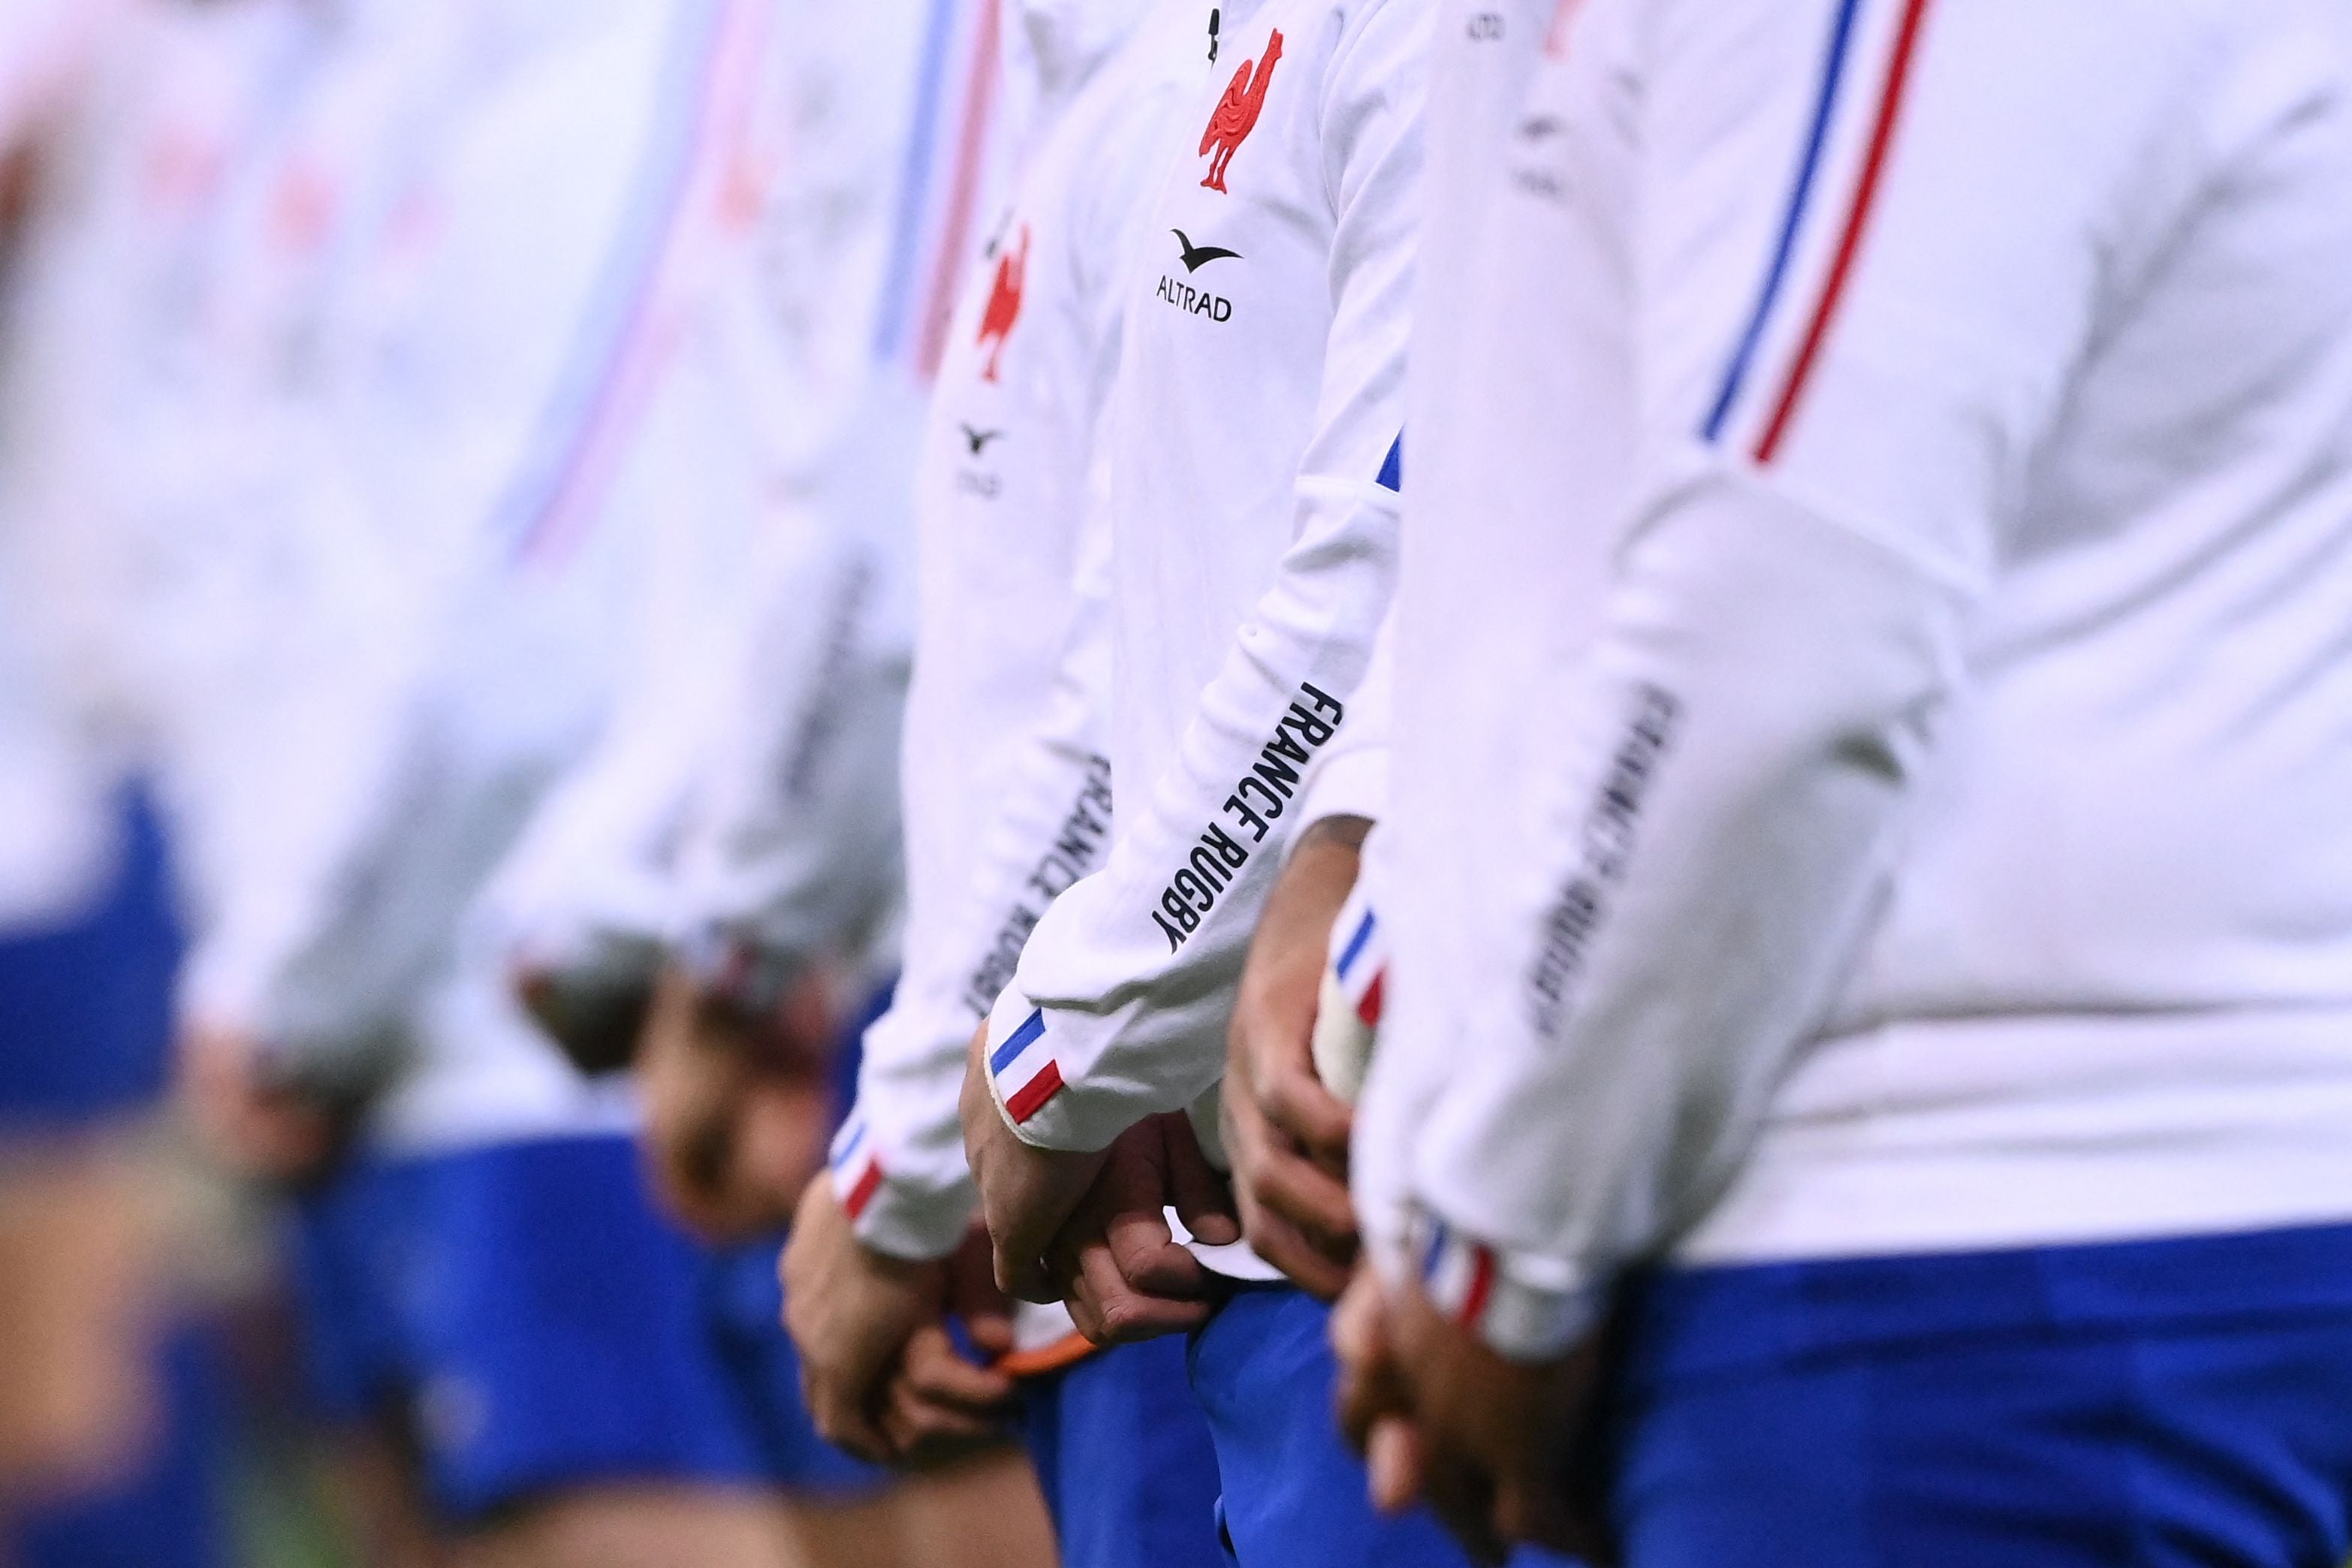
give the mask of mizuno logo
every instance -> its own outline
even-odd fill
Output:
[[[1225,247],[1203,246],[1196,247],[1181,229],[1171,229],[1171,233],[1180,240],[1181,258],[1188,273],[1196,272],[1202,267],[1219,258],[1239,258],[1239,253]]]
[[[960,425],[959,428],[967,443],[971,455],[976,458],[982,456],[988,444],[1002,437],[1003,432],[1000,430],[979,430],[968,425]]]

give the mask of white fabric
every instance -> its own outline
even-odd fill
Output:
[[[883,1175],[856,1220],[861,1239],[895,1256],[942,1256],[961,1240],[973,1203],[957,1110],[968,1045],[1027,935],[1053,897],[1099,863],[1111,829],[1110,778],[1102,731],[1109,674],[1101,603],[1108,542],[1098,431],[1119,353],[1123,290],[1150,180],[1191,99],[1190,7],[1173,5],[1114,50],[1136,21],[1133,0],[1026,6],[1029,47],[1050,62],[1031,131],[1039,140],[968,284],[948,338],[917,479],[919,635],[904,737],[908,903],[905,964],[890,1011],[866,1034],[857,1110],[845,1125],[840,1148],[863,1133]]]
[[[1746,378],[1722,395],[1788,210],[1838,9],[1832,0],[1589,0],[1536,77],[1459,314],[1467,396],[1415,429],[1428,456],[1408,522],[1392,772],[1397,938],[1393,992],[1360,1135],[1359,1194],[1368,1228],[1393,1247],[1410,1198],[1502,1251],[1511,1277],[1561,1292],[1599,1288],[1632,1258],[1789,1257],[2169,1234],[2352,1215],[2352,849],[2336,826],[2352,773],[2340,591],[2352,554],[2352,75],[2340,6],[2168,3],[2113,21],[2013,1],[1926,6],[1867,226],[1810,366],[1802,348],[1834,268],[1914,7],[1863,4],[1806,216]]]
[[[1300,815],[1288,808],[1301,772],[1343,723],[1392,585],[1396,496],[1376,482],[1402,426],[1403,354],[1416,229],[1423,78],[1431,8],[1418,0],[1265,0],[1223,6],[1219,58],[1207,64],[1204,33],[1192,40],[1194,93],[1172,164],[1157,183],[1139,266],[1127,280],[1128,339],[1110,416],[1114,698],[1109,752],[1120,808],[1108,864],[1063,895],[1039,923],[989,1024],[993,1051],[1040,1010],[1044,1036],[991,1079],[1002,1105],[1018,1105],[1049,1065],[1065,1087],[1013,1121],[1023,1137],[1050,1147],[1099,1149],[1146,1113],[1185,1108],[1212,1137],[1231,997],[1255,915]],[[1259,76],[1277,31],[1283,41],[1270,77]],[[1237,122],[1217,112],[1229,92],[1244,110]]]
[[[688,348],[713,395],[703,416],[731,426],[744,492],[675,508],[664,529],[621,700],[597,751],[566,780],[501,879],[499,922],[529,964],[572,968],[674,939],[698,952],[739,943],[791,962],[882,935],[896,879],[895,735],[907,657],[905,483],[915,395],[905,374],[877,358],[875,344],[910,236],[901,232],[919,52],[927,46],[922,6],[898,3],[849,15],[824,6],[787,6],[769,36],[749,164],[768,175],[748,230],[718,266]]]
[[[182,620],[156,614],[170,609],[167,531],[139,529],[140,496],[169,459],[149,412],[182,381],[229,354],[189,354],[189,289],[208,258],[207,222],[241,144],[263,114],[268,69],[301,32],[289,6],[259,4],[200,14],[165,5],[20,4],[0,17],[0,149],[28,197],[9,278],[5,444],[0,450],[0,924],[41,921],[95,889],[110,859],[114,791],[126,772],[153,772],[157,697],[150,679]],[[199,519],[190,531],[215,552],[224,542]]]

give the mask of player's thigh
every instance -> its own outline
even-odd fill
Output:
[[[148,1262],[152,1254],[154,1209],[144,1174],[128,1158],[96,1146],[41,1152],[11,1151],[0,1178],[0,1475],[54,1484],[70,1483],[131,1459],[146,1432],[154,1402],[145,1360],[155,1282]]]
[[[830,1568],[888,1562],[912,1568],[953,1564],[955,1568],[1048,1568],[1057,1561],[1053,1531],[1028,1459],[1018,1448],[1007,1446],[910,1479],[868,1506],[887,1514],[898,1554],[889,1560],[857,1550],[864,1521],[845,1513],[823,1519],[824,1510],[803,1509],[802,1522],[817,1524],[817,1532],[804,1535],[811,1564]]]
[[[456,1568],[803,1568],[803,1560],[795,1557],[772,1500],[754,1491],[688,1486],[626,1486],[557,1493],[524,1505],[460,1540],[454,1552]]]

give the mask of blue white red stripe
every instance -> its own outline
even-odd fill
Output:
[[[899,187],[898,214],[875,345],[878,360],[902,363],[926,383],[936,374],[971,252],[997,109],[999,0],[966,5],[958,0],[933,0],[920,69],[917,120]],[[961,66],[961,88],[949,87],[951,68]],[[935,177],[942,162],[947,169],[945,180]]]
[[[1006,1113],[1014,1123],[1025,1123],[1065,1087],[1060,1070],[1049,1047],[1042,1009],[1036,1009],[990,1054],[989,1068]]]
[[[1856,171],[1813,307],[1794,339],[1792,351],[1750,450],[1757,463],[1769,465],[1780,452],[1816,368],[1849,282],[1876,204],[1929,0],[1885,0],[1901,7]],[[1754,309],[1733,349],[1700,434],[1708,444],[1720,444],[1746,400],[1746,393],[1766,341],[1773,338],[1799,253],[1816,231],[1817,197],[1838,126],[1864,0],[1838,0],[1813,110],[1790,192]]]
[[[693,194],[712,172],[726,126],[741,111],[746,83],[736,66],[756,57],[756,7],[709,0],[683,20],[663,86],[657,122],[667,129],[648,150],[606,266],[599,278],[570,358],[541,416],[530,456],[501,500],[499,525],[520,558],[544,560],[579,537],[620,467],[677,338],[677,324],[664,309]]]
[[[885,1175],[878,1155],[871,1149],[867,1124],[861,1117],[845,1125],[836,1141],[836,1147],[830,1163],[834,1188],[846,1215],[854,1222],[866,1211]]]
[[[1420,1267],[1424,1295],[1440,1312],[1465,1328],[1477,1328],[1493,1299],[1497,1263],[1493,1248],[1459,1234],[1434,1218],[1426,1219],[1421,1251]]]
[[[1381,1014],[1387,958],[1382,929],[1373,910],[1366,906],[1334,960],[1333,971],[1340,993],[1361,1023],[1368,1027],[1377,1027]]]

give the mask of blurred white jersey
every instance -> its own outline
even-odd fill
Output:
[[[931,368],[920,339],[1000,162],[996,94],[973,72],[994,62],[994,20],[967,9],[900,4],[845,14],[834,6],[789,7],[776,27],[767,68],[767,130],[756,156],[770,185],[747,235],[719,268],[697,336],[757,459],[756,525],[714,550],[703,520],[682,517],[666,529],[672,565],[648,601],[643,647],[599,751],[567,780],[500,880],[497,914],[526,966],[572,973],[643,963],[666,942],[709,983],[751,1004],[819,954],[892,962],[899,874],[896,743],[911,636],[908,514],[914,444]]]
[[[914,379],[887,318],[917,319],[891,286],[934,204],[908,195],[926,50],[982,35],[956,19],[928,34],[917,5],[798,8],[758,0],[512,4],[487,7],[488,41],[511,61],[472,106],[423,196],[421,253],[366,302],[375,345],[350,410],[365,492],[418,585],[431,644],[416,683],[388,716],[394,739],[358,831],[337,859],[338,908],[277,973],[262,1033],[295,1072],[376,1074],[388,1041],[410,1054],[372,1121],[378,1145],[408,1152],[628,1122],[625,1087],[584,1082],[525,1018],[507,990],[515,906],[589,818],[627,822],[674,805],[662,777],[611,807],[550,792],[681,677],[726,689],[688,697],[698,717],[748,758],[733,773],[772,794],[809,741],[844,734],[843,647],[887,689],[904,679],[903,483],[888,432],[910,427]],[[701,613],[708,632],[695,656],[662,647],[661,618]],[[881,708],[882,780],[834,797],[887,804],[895,708]],[[776,657],[740,680],[713,672],[730,647]],[[726,629],[772,595],[765,641]],[[834,747],[828,781],[856,777],[864,752]],[[895,820],[886,813],[871,864],[895,865]],[[822,847],[824,837],[793,819],[783,837]],[[826,879],[798,868],[783,879],[827,894]],[[772,808],[750,787],[737,824]],[[868,869],[863,899],[893,879]]]
[[[312,44],[295,4],[253,0],[219,8],[138,4],[12,7],[0,32],[0,141],[23,217],[6,296],[5,431],[0,431],[0,658],[9,668],[0,715],[0,920],[56,897],[102,861],[117,782],[127,773],[154,774],[187,662],[217,663],[240,637],[194,584],[242,581],[250,558],[234,550],[204,486],[182,484],[195,408],[223,380],[237,351],[198,306],[216,259],[219,212]]]

